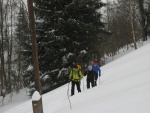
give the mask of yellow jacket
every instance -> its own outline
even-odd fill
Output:
[[[81,82],[80,81],[83,77],[83,76],[82,72],[78,69],[76,70],[71,70],[69,77],[69,80],[77,82]]]

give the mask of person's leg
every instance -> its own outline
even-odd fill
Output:
[[[81,82],[76,82],[76,84],[78,92],[81,92],[80,83]]]
[[[98,75],[95,75],[94,85],[97,86],[97,83]]]
[[[91,84],[93,88],[95,85],[94,86],[95,82],[94,84],[94,79],[91,79]]]
[[[72,83],[71,92],[71,96],[74,95],[74,91],[75,83],[74,81],[70,82]]]
[[[87,89],[91,88],[90,87],[90,81],[91,80],[87,79]]]

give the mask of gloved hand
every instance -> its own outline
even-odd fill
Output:
[[[99,74],[99,78],[101,75],[102,74]]]

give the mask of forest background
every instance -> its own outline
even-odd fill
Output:
[[[107,57],[112,57],[119,53],[120,48],[125,51],[129,49],[129,44],[137,50],[137,43],[141,43],[147,40],[147,38],[150,34],[150,0],[118,0],[114,2],[107,1],[106,3],[98,0],[54,0],[33,0],[34,4],[36,25],[36,33],[38,48],[38,56],[40,68],[40,75],[42,87],[42,93],[45,93],[54,89],[64,84],[69,80],[67,75],[70,69],[73,62],[79,63],[82,67],[83,72],[86,70],[87,66],[95,60],[99,62],[99,65],[105,65]],[[0,69],[0,95],[4,95],[9,94],[15,91],[17,92],[24,87],[30,88],[30,96],[35,89],[35,82],[33,74],[33,66],[32,45],[31,41],[29,25],[28,10],[26,4],[21,0],[0,0]]]

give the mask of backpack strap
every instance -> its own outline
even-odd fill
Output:
[[[78,70],[78,75],[80,79],[80,70]]]

